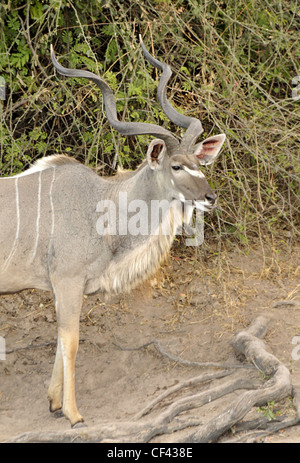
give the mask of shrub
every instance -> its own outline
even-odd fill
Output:
[[[169,97],[178,110],[202,119],[205,136],[221,132],[227,135],[226,145],[218,161],[206,174],[219,195],[220,209],[215,212],[213,222],[223,236],[247,243],[249,238],[267,233],[287,239],[299,236],[299,151],[300,131],[298,89],[293,90],[292,79],[299,75],[299,9],[296,0],[221,1],[203,2],[196,0],[125,0],[88,0],[84,1],[48,0],[12,0],[0,8],[0,75],[6,82],[6,100],[0,102],[0,170],[2,176],[20,172],[38,157],[58,153],[68,153],[90,166],[102,167],[102,173],[112,174],[119,164],[126,168],[135,168],[144,156],[149,140],[147,136],[125,138],[118,134],[108,125],[103,109],[100,91],[87,81],[56,76],[50,59],[49,50],[51,42],[61,62],[67,66],[88,69],[103,76],[115,91],[119,116],[127,120],[160,123],[180,135],[182,129],[173,126],[162,112],[155,98],[158,72],[145,63],[137,40],[140,32],[147,46],[157,56],[170,64],[174,72],[169,88]]]

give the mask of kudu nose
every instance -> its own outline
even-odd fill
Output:
[[[214,204],[217,198],[217,194],[213,193],[215,192],[210,192],[205,195],[205,198],[209,203]]]

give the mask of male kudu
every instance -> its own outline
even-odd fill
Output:
[[[51,55],[54,66],[60,74],[71,77],[82,77],[92,80],[102,91],[108,122],[122,135],[150,134],[156,137],[149,145],[145,161],[135,172],[110,178],[98,176],[93,170],[65,156],[54,156],[44,157],[22,174],[0,180],[0,293],[12,293],[28,288],[52,291],[54,296],[58,327],[57,351],[48,393],[51,412],[61,409],[73,426],[84,420],[77,409],[75,397],[75,361],[79,339],[79,321],[83,295],[100,291],[108,293],[127,291],[154,272],[170,248],[177,229],[182,223],[183,218],[182,205],[187,207],[186,221],[190,218],[193,208],[209,211],[215,206],[216,194],[212,191],[199,167],[213,162],[218,154],[225,139],[225,135],[216,135],[196,144],[198,137],[203,131],[201,123],[198,119],[179,114],[166,99],[166,87],[171,74],[169,66],[151,56],[141,41],[142,51],[149,62],[162,71],[158,87],[158,99],[164,112],[173,123],[187,130],[181,142],[167,130],[155,124],[123,122],[118,119],[113,91],[101,78],[91,72],[64,68],[57,62],[52,48]],[[115,213],[107,216],[107,220],[120,221],[123,213],[118,202],[121,193],[125,194],[129,205],[137,200],[151,210],[151,204],[157,204],[164,199],[168,204],[154,231],[146,233],[129,233],[118,227],[104,227],[105,232],[99,234],[99,202],[111,201],[116,205]],[[125,214],[129,220],[134,211],[128,207]],[[145,220],[151,220],[150,215],[146,213]]]

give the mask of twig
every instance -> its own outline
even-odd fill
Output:
[[[32,344],[25,346],[21,346],[6,350],[5,353],[8,354],[14,353],[14,352],[22,350],[32,349],[45,348],[43,347],[55,346],[57,345],[57,341],[51,341],[47,342],[38,344]],[[80,343],[87,341],[84,338],[79,340]],[[95,345],[97,347],[95,343],[91,342],[91,344]]]
[[[295,306],[300,305],[300,301],[288,300],[281,300],[274,302],[272,305],[273,308],[275,308],[286,305],[287,306]]]
[[[125,351],[134,351],[142,349],[147,347],[151,345],[155,345],[160,353],[165,357],[166,357],[170,360],[183,365],[195,367],[205,368],[209,367],[227,369],[235,369],[248,368],[253,369],[253,365],[241,364],[237,364],[213,362],[198,362],[185,360],[179,357],[173,355],[167,352],[162,346],[160,340],[152,340],[137,347],[123,347],[115,343],[112,343],[119,349]]]
[[[23,346],[18,347],[6,350],[5,353],[8,354],[14,353],[14,352],[22,350],[31,349],[36,349],[50,346],[54,346],[58,343],[55,341],[49,341],[51,342],[47,342],[39,344]]]
[[[40,70],[46,79],[48,79],[48,76],[44,69],[39,60],[39,58],[32,44],[30,33],[29,15],[30,7],[30,2],[27,6],[26,15],[26,25],[27,29],[25,29],[24,23],[22,20],[21,16],[19,14],[19,20],[21,24],[23,32],[34,58],[34,59]]]

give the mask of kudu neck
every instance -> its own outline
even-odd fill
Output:
[[[144,163],[133,175],[118,182],[118,192],[127,192],[128,200],[130,201],[138,199],[143,201],[148,202],[152,199],[164,199],[164,191],[162,179],[163,177],[162,171],[161,173],[151,169],[147,163]]]

